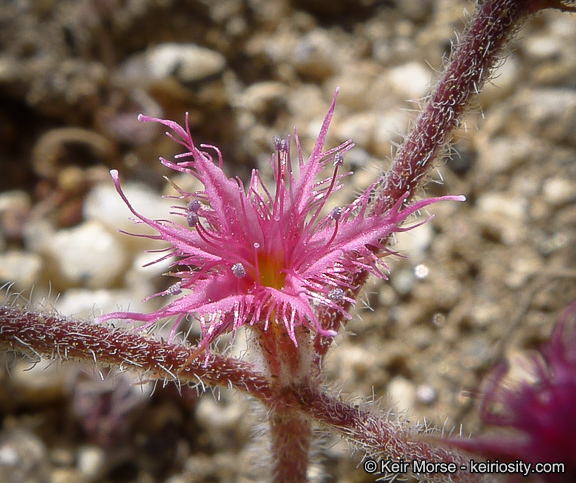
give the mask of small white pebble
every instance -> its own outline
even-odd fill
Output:
[[[415,279],[413,271],[402,269],[404,270],[398,270],[391,276],[390,281],[392,285],[397,292],[402,295],[408,295],[412,291],[414,284]]]
[[[430,272],[430,270],[428,266],[424,264],[418,264],[414,269],[414,273],[416,277],[417,278],[421,280],[427,278]]]
[[[99,221],[86,222],[75,228],[60,230],[55,234],[50,244],[50,255],[55,262],[63,283],[70,285],[84,285],[91,288],[100,288],[107,287],[124,269],[128,261],[126,251],[122,243],[108,230]]]
[[[0,466],[6,465],[7,466],[16,466],[19,460],[19,456],[16,448],[7,444],[0,445]]]
[[[432,404],[436,400],[437,396],[436,392],[432,386],[425,384],[421,384],[416,389],[416,396],[418,401],[423,404],[428,405]]]
[[[544,181],[543,188],[543,195],[545,200],[551,205],[556,206],[566,203],[572,200],[576,197],[576,186],[567,179],[557,177],[555,178],[550,178]]]
[[[428,94],[430,89],[430,85],[432,70],[417,62],[409,62],[400,66],[390,69],[387,75],[388,78],[399,95],[411,100],[416,100],[422,98]]]
[[[84,446],[78,451],[77,464],[78,469],[85,475],[91,478],[96,478],[101,472],[103,468],[105,459],[105,452],[101,448],[94,446]]]
[[[67,316],[73,316],[81,318],[91,318],[95,315],[99,315],[120,310],[128,310],[136,312],[145,312],[150,310],[150,306],[145,304],[142,299],[151,293],[151,288],[147,285],[142,288],[136,287],[129,290],[109,290],[101,289],[97,290],[81,289],[68,289],[54,304],[56,309],[60,313]]]
[[[31,287],[36,283],[39,275],[43,267],[43,262],[41,257],[34,253],[16,250],[10,250],[4,253],[0,253],[0,283],[5,282],[15,282],[14,289],[19,290]]]
[[[146,55],[146,63],[153,78],[158,79],[162,79],[174,75],[183,82],[193,82],[212,77],[222,72],[226,65],[226,60],[224,56],[218,52],[192,44],[164,43],[149,49]]]
[[[477,208],[481,211],[491,214],[503,215],[511,221],[524,221],[527,215],[527,211],[528,205],[526,200],[522,198],[510,196],[506,194],[495,192],[487,192],[480,196],[477,201]]]
[[[400,376],[395,376],[390,382],[387,389],[389,397],[399,412],[403,412],[407,411],[413,407],[416,395],[416,390],[413,383],[405,378]]]

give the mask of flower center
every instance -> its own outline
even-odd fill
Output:
[[[256,256],[257,270],[255,280],[259,281],[261,285],[271,287],[280,290],[284,287],[284,283],[286,276],[284,269],[284,258],[282,253],[268,253],[259,251]]]

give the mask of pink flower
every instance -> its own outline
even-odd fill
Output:
[[[468,439],[453,438],[447,441],[452,445],[477,454],[506,461],[520,460],[530,463],[551,463],[565,463],[565,472],[539,475],[540,481],[574,481],[576,472],[576,303],[572,303],[557,324],[548,343],[541,352],[532,352],[522,361],[521,367],[529,377],[518,380],[511,379],[508,374],[510,365],[505,362],[499,365],[485,388],[482,404],[482,420],[491,425],[512,430],[508,433],[500,433]]]
[[[171,243],[170,255],[176,255],[178,260],[174,265],[192,267],[172,274],[180,280],[168,290],[155,295],[181,295],[162,309],[149,314],[118,312],[101,316],[96,320],[125,319],[146,322],[146,328],[160,319],[176,316],[172,337],[184,316],[193,315],[199,320],[203,335],[201,346],[206,348],[221,334],[233,331],[244,325],[262,324],[264,331],[274,324],[282,324],[296,346],[295,328],[302,325],[322,335],[335,336],[334,331],[323,328],[316,315],[319,308],[328,307],[349,317],[344,307],[353,302],[347,295],[352,274],[366,270],[384,279],[382,255],[390,253],[385,247],[390,233],[405,230],[399,227],[410,214],[438,200],[424,200],[404,208],[405,197],[399,200],[391,210],[382,214],[370,213],[369,204],[374,185],[350,205],[325,210],[330,194],[341,188],[340,179],[350,173],[339,174],[344,155],[354,144],[350,141],[323,153],[323,148],[335,105],[335,95],[309,160],[304,161],[298,135],[294,135],[298,156],[297,170],[292,165],[289,140],[275,140],[275,152],[271,161],[275,184],[272,190],[266,187],[258,171],[254,170],[247,188],[238,180],[225,177],[221,153],[214,146],[200,145],[201,151],[193,142],[186,119],[186,129],[174,122],[141,116],[139,120],[160,122],[176,134],[167,134],[186,149],[174,162],[161,158],[162,163],[173,170],[192,175],[204,185],[203,191],[189,193],[179,190],[179,197],[186,205],[174,207],[186,222],[181,225],[168,221],[148,219],[134,210],[122,192],[117,171],[110,171],[118,192],[135,216],[156,230],[155,238]],[[320,173],[330,164],[332,175],[317,182]],[[463,197],[446,197],[442,199],[459,200]],[[211,158],[210,151],[217,157],[217,163]]]

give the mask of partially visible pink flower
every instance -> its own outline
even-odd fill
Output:
[[[316,314],[320,307],[328,307],[349,317],[344,308],[351,300],[346,296],[354,272],[367,271],[383,279],[385,266],[380,258],[390,252],[385,248],[390,233],[405,230],[399,227],[410,214],[440,199],[423,200],[404,208],[406,197],[398,200],[391,210],[383,214],[372,214],[368,206],[374,185],[349,206],[335,207],[324,214],[330,194],[341,188],[340,179],[350,173],[339,174],[344,155],[354,145],[349,141],[324,153],[323,148],[335,105],[335,95],[309,160],[304,160],[298,136],[294,136],[298,157],[298,167],[293,169],[289,141],[277,139],[271,162],[275,184],[271,189],[266,187],[258,170],[253,171],[249,185],[245,188],[239,179],[228,179],[224,173],[222,156],[214,146],[200,145],[201,150],[193,143],[187,119],[185,129],[174,122],[140,116],[140,120],[158,122],[170,128],[176,135],[167,134],[186,149],[174,162],[161,158],[162,164],[176,171],[192,175],[203,184],[204,190],[192,193],[179,190],[180,198],[187,205],[174,207],[186,222],[182,225],[168,221],[148,219],[134,210],[122,192],[117,171],[110,171],[118,192],[137,218],[155,229],[158,234],[152,238],[168,241],[172,247],[169,255],[177,255],[174,265],[191,267],[171,274],[180,280],[167,291],[155,295],[182,295],[162,309],[149,314],[118,312],[101,316],[97,320],[124,319],[146,322],[145,328],[166,317],[177,317],[171,336],[184,317],[192,314],[199,320],[203,335],[201,346],[206,348],[221,334],[233,331],[244,325],[261,324],[265,331],[273,324],[283,324],[288,335],[296,345],[295,327],[304,326],[320,334],[331,336],[337,333],[323,328]],[[330,164],[332,175],[318,181],[319,174]],[[441,199],[459,200],[463,197],[445,197]],[[218,157],[215,164],[210,151]]]
[[[565,473],[539,474],[540,481],[575,481],[576,477],[576,302],[566,309],[553,331],[550,342],[539,352],[530,353],[519,365],[528,377],[516,380],[510,378],[508,362],[499,364],[485,389],[482,404],[482,418],[487,424],[513,431],[506,433],[502,432],[470,439],[450,439],[449,444],[471,452],[502,461],[521,461],[531,463],[565,463]]]

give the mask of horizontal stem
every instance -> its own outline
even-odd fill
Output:
[[[469,462],[464,453],[452,448],[449,449],[441,445],[441,439],[437,437],[433,439],[427,429],[386,412],[379,415],[346,403],[335,397],[318,391],[310,386],[293,387],[291,394],[285,393],[285,397],[294,401],[291,405],[298,404],[301,411],[311,419],[333,430],[365,451],[367,457],[383,460],[402,460],[411,464],[414,461],[436,463],[453,463],[457,469],[455,473],[450,475],[452,482],[470,483],[482,481],[482,477],[467,471]],[[447,475],[442,473],[430,473],[425,475],[427,481],[447,482]]]
[[[11,306],[0,306],[0,350],[10,350],[40,357],[105,365],[123,370],[131,370],[152,379],[166,379],[178,381],[185,384],[194,384],[233,387],[261,399],[270,398],[272,391],[266,377],[256,372],[251,364],[216,354],[210,354],[208,358],[200,357],[189,362],[196,348],[155,339],[141,331],[133,330],[129,331],[102,324],[98,325],[61,316],[53,313],[45,314]]]
[[[277,432],[296,422],[305,434],[310,429],[308,421],[316,421],[334,430],[363,448],[369,454],[390,458],[417,459],[431,461],[460,461],[460,454],[427,442],[417,429],[404,422],[402,426],[397,419],[385,417],[380,418],[319,391],[309,385],[277,387],[266,377],[257,373],[250,364],[212,353],[207,360],[187,362],[195,348],[157,340],[139,331],[128,331],[107,325],[95,325],[54,314],[43,314],[15,307],[0,306],[0,349],[21,352],[33,356],[103,365],[136,372],[146,378],[163,378],[184,383],[233,387],[261,400],[270,410]],[[293,453],[294,447],[283,444],[281,439],[275,438],[279,456]],[[291,440],[289,444],[302,444],[299,452],[306,453],[308,437],[303,433],[304,438]],[[279,470],[288,460],[281,457]]]

